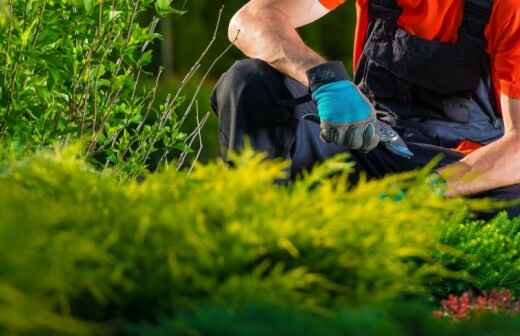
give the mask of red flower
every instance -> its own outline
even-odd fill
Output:
[[[489,293],[484,293],[476,297],[468,292],[463,293],[461,296],[449,295],[447,299],[441,301],[441,310],[434,311],[433,314],[436,318],[447,317],[456,320],[466,319],[471,317],[478,313],[488,312],[499,313],[520,314],[520,300],[516,302],[510,290],[504,289],[506,290],[493,290]]]

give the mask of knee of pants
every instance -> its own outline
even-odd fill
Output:
[[[267,127],[273,123],[286,121],[289,114],[288,109],[279,103],[289,98],[290,94],[284,83],[284,76],[265,62],[255,59],[247,59],[238,61],[226,72],[220,78],[213,92],[211,100],[213,109],[218,115],[221,122],[228,122],[234,118],[237,127],[248,129],[263,127]]]

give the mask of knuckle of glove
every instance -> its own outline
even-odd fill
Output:
[[[352,150],[359,150],[364,152],[368,152],[372,150],[378,146],[380,140],[373,122],[368,123],[363,125],[350,128],[346,133],[343,143],[343,145],[347,147]]]
[[[358,150],[362,148],[364,140],[363,136],[364,128],[362,127],[351,127],[346,133],[346,135],[344,139],[344,145],[350,149],[354,150]]]
[[[336,128],[322,123],[320,131],[320,136],[323,141],[327,143],[336,143],[337,135],[338,132]]]
[[[369,152],[374,149],[379,145],[380,139],[375,127],[374,122],[371,122],[367,124],[363,133],[363,145],[361,149],[362,150],[366,152]]]

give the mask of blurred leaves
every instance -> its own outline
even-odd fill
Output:
[[[0,168],[0,261],[3,266],[0,272],[0,288],[5,288],[5,296],[0,301],[0,327],[13,333],[29,330],[39,334],[45,331],[79,333],[89,327],[92,321],[109,321],[121,317],[128,321],[148,319],[175,313],[180,307],[191,308],[207,301],[238,308],[249,302],[263,302],[280,306],[293,305],[307,311],[323,314],[340,306],[394,299],[406,294],[428,293],[432,278],[441,278],[450,274],[450,269],[432,257],[452,219],[459,219],[472,204],[461,200],[448,201],[429,191],[425,172],[395,176],[381,181],[363,182],[356,187],[349,186],[347,175],[352,166],[342,157],[330,160],[291,186],[276,186],[273,182],[285,176],[286,161],[265,162],[265,157],[249,150],[233,158],[234,168],[221,161],[196,166],[192,174],[171,169],[146,176],[143,182],[136,182],[108,170],[97,172],[80,158],[80,147],[70,147],[14,161]],[[379,197],[384,190],[391,196],[405,189],[407,195],[398,202]],[[46,319],[20,319],[24,315],[50,317]],[[71,327],[82,322],[83,328]]]

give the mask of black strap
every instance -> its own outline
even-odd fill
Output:
[[[371,19],[379,18],[380,19],[384,19],[390,21],[396,22],[402,13],[402,8],[398,6],[397,1],[395,0],[370,0],[368,4],[369,6],[369,15]]]
[[[493,0],[464,0],[464,10],[462,23],[459,31],[461,35],[470,36],[474,38],[483,39],[484,37],[484,31],[491,16],[493,8]],[[371,19],[378,18],[396,22],[402,13],[402,8],[398,6],[397,0],[369,0],[369,14]]]
[[[310,91],[313,92],[322,86],[326,84],[343,80],[347,80],[350,81],[351,79],[342,61],[331,61],[319,65],[307,70],[306,74],[308,79]]]
[[[463,20],[459,31],[461,35],[466,34],[475,38],[484,38],[484,32],[487,25],[490,19],[492,13],[493,7],[493,0],[465,0]]]

